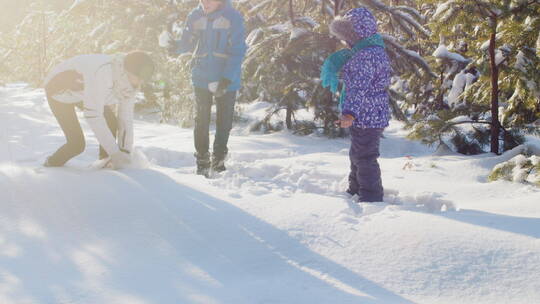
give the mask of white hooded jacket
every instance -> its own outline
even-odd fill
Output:
[[[122,151],[127,153],[131,152],[133,144],[133,115],[136,91],[130,84],[123,66],[124,55],[91,54],[77,56],[67,60],[53,68],[44,81],[44,87],[57,75],[66,71],[75,71],[82,75],[84,84],[84,91],[63,91],[51,96],[57,101],[64,103],[76,103],[83,102],[84,116],[94,133],[98,141],[109,155]],[[118,144],[107,125],[104,115],[104,106],[118,104]]]

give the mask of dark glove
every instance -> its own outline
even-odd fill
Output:
[[[218,98],[221,97],[227,93],[227,90],[231,82],[229,79],[225,78],[221,78],[218,84],[218,86],[215,93],[214,92],[214,96]]]

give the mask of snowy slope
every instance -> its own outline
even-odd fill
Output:
[[[140,121],[136,121],[136,146],[150,163],[119,171],[94,170],[89,167],[98,154],[96,142],[86,126],[87,151],[63,168],[44,168],[40,166],[46,156],[63,142],[61,132],[47,106],[41,90],[32,90],[22,85],[0,86],[0,278],[0,303],[282,303],[540,303],[540,190],[531,186],[504,182],[486,183],[486,176],[493,165],[509,158],[490,155],[467,157],[457,155],[435,156],[430,149],[405,139],[400,124],[394,123],[384,134],[381,163],[387,201],[400,204],[361,204],[352,209],[343,195],[348,167],[347,139],[332,140],[315,137],[298,137],[285,132],[267,135],[245,133],[243,125],[234,130],[230,146],[229,170],[217,178],[208,180],[194,174],[192,130]]]

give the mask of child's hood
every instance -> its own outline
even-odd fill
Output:
[[[359,37],[361,39],[371,36],[377,33],[377,22],[375,18],[371,12],[367,9],[363,7],[353,9],[346,13],[345,18],[351,20],[355,32]]]
[[[373,35],[377,33],[377,21],[371,12],[367,9],[363,7],[355,8],[349,11],[342,17],[337,18],[330,24],[330,31],[339,38],[353,44],[359,40]]]

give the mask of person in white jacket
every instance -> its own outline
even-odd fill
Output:
[[[82,153],[85,148],[85,139],[76,112],[76,107],[82,109],[84,116],[95,135],[100,145],[100,159],[110,157],[110,163],[114,169],[120,169],[130,163],[130,155],[133,144],[133,115],[135,99],[135,95],[143,82],[150,80],[154,70],[154,63],[147,53],[139,51],[135,51],[130,53],[113,55],[98,54],[80,55],[67,60],[54,67],[44,80],[44,85],[47,98],[50,107],[66,137],[66,143],[45,160],[44,167],[60,167],[72,158]],[[114,112],[114,106],[118,107],[116,116]]]

